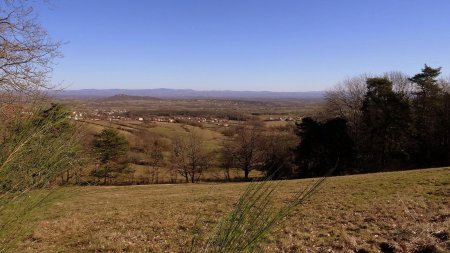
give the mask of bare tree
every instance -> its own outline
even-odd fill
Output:
[[[262,138],[261,138],[263,130],[261,126],[254,124],[248,124],[237,127],[233,139],[233,145],[232,150],[235,163],[237,167],[241,168],[244,172],[244,176],[245,180],[249,180],[249,172],[261,165],[263,157],[263,145],[261,145]]]
[[[448,77],[441,78],[439,81],[439,84],[443,91],[447,92],[445,93],[450,93],[450,76],[446,76]]]
[[[6,121],[13,116],[18,107],[22,106],[23,102],[34,102],[42,100],[41,91],[52,87],[49,83],[49,75],[52,70],[53,60],[60,55],[59,50],[61,43],[57,42],[51,40],[47,32],[39,23],[36,18],[33,8],[30,4],[31,1],[17,0],[0,0],[0,116],[2,121]]]
[[[185,142],[181,137],[177,137],[172,140],[172,149],[171,162],[172,170],[177,172],[184,178],[186,183],[190,182],[189,181],[189,178],[186,155],[184,154],[186,153],[185,148]]]
[[[358,150],[364,148],[364,133],[362,132],[363,120],[363,114],[361,108],[362,108],[364,99],[367,92],[367,85],[366,83],[367,79],[371,77],[369,74],[364,74],[356,77],[346,79],[337,85],[331,90],[327,91],[325,96],[326,104],[326,113],[328,118],[339,117],[346,120],[349,127],[349,133],[354,141],[355,143],[355,148]]]
[[[393,90],[396,93],[405,97],[410,98],[412,97],[415,91],[415,86],[409,79],[410,77],[406,74],[402,72],[396,71],[393,71],[389,72],[385,72],[383,76],[392,82]]]
[[[327,91],[325,95],[327,114],[334,117],[338,116],[344,118],[349,121],[350,124],[355,126],[360,123],[361,117],[361,109],[365,95],[367,90],[366,85],[366,81],[369,76],[366,74],[355,77],[346,79],[340,83],[335,86],[332,90]]]
[[[206,171],[211,165],[212,152],[207,149],[206,147],[204,138],[197,132],[192,129],[186,139],[176,138],[173,142],[173,155],[172,160],[180,175],[184,177],[186,182],[190,182],[194,183],[199,181],[204,171]]]
[[[151,183],[159,183],[159,169],[163,160],[163,156],[162,147],[158,140],[155,140],[150,148],[149,155],[150,174],[151,176]]]
[[[269,128],[264,133],[262,137],[262,141],[261,145],[264,147],[262,153],[263,155],[261,167],[262,168],[258,168],[265,173],[267,177],[271,177],[275,179],[285,177],[292,177],[294,173],[294,153],[292,152],[299,143],[298,138],[295,134],[293,129],[286,129],[286,131],[281,131],[278,129]]]
[[[235,167],[235,160],[233,152],[233,144],[232,142],[228,140],[223,142],[222,147],[220,154],[220,165],[224,173],[224,176],[226,181],[230,181],[231,179],[230,173],[231,169]]]
[[[51,41],[47,32],[37,21],[32,7],[27,5],[27,1],[20,1],[2,0],[0,4],[0,88],[4,91],[8,91],[25,92],[32,91],[38,88],[48,88],[47,78],[51,70],[52,60],[59,55],[59,51],[60,43]]]

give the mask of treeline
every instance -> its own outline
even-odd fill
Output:
[[[196,182],[213,179],[203,177],[212,171],[222,170],[223,178],[214,180],[232,181],[238,179],[229,173],[240,169],[242,176],[241,180],[251,180],[251,171],[260,171],[252,176],[269,176],[275,179],[314,177],[332,174],[339,175],[446,166],[450,165],[450,99],[449,80],[439,79],[441,69],[425,66],[421,72],[411,77],[398,72],[392,72],[379,76],[364,75],[346,80],[326,93],[325,102],[321,113],[304,118],[295,124],[278,127],[267,127],[264,122],[256,120],[244,121],[227,129],[220,144],[213,144],[201,134],[198,127],[185,127],[187,134],[180,136],[175,136],[170,140],[163,140],[156,136],[146,136],[145,131],[133,133],[139,141],[132,145],[115,130],[107,129],[96,135],[89,146],[95,166],[88,174],[96,180],[88,182],[99,184],[120,184],[178,182]],[[142,178],[136,178],[131,163],[147,168]],[[68,182],[69,173],[61,177]],[[127,177],[126,183],[117,179]],[[160,175],[166,175],[164,180]]]
[[[346,174],[431,167],[448,166],[450,162],[450,99],[449,80],[439,79],[441,68],[433,68],[426,65],[421,72],[411,77],[401,73],[395,72],[388,73],[382,76],[369,76],[365,75],[347,80],[326,94],[326,112],[320,117],[306,117],[298,125],[298,135],[301,139],[301,143],[295,151],[299,177],[322,176],[332,168],[337,167],[333,174]]]
[[[132,145],[128,140],[115,129],[107,128],[93,136],[91,143],[87,145],[91,152],[95,166],[84,178],[84,182],[92,184],[125,184],[158,183],[174,183],[178,182],[195,183],[206,180],[223,181],[250,180],[250,171],[258,170],[264,173],[258,173],[259,176],[277,175],[275,177],[289,177],[293,174],[294,162],[292,149],[297,145],[298,141],[294,133],[294,127],[265,127],[262,121],[248,121],[242,124],[230,128],[228,135],[219,146],[211,144],[196,127],[186,128],[187,134],[173,137],[169,144],[157,138],[143,134],[140,136],[141,141]],[[134,172],[132,164],[138,164],[146,170],[140,178],[133,177]],[[205,173],[218,170],[222,172],[223,177],[214,179],[204,177]],[[243,177],[237,178],[232,176],[231,170],[241,170]],[[137,151],[145,155],[140,159],[136,159],[132,154]],[[129,180],[120,180],[127,177]],[[163,179],[161,175],[167,176]],[[89,177],[95,179],[90,181]]]

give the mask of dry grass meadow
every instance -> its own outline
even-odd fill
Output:
[[[269,237],[264,243],[265,252],[380,252],[380,248],[384,248],[385,252],[433,252],[418,250],[437,249],[444,253],[450,251],[450,168],[359,175],[329,178],[316,194],[304,205],[298,208]],[[186,252],[196,227],[207,233],[222,216],[228,212],[248,183],[229,183],[227,184],[189,184],[134,186],[76,187],[61,188],[54,199],[45,207],[46,211],[36,210],[29,218],[28,225],[29,235],[16,246],[17,252]],[[276,205],[280,205],[296,192],[300,190],[313,181],[312,179],[283,181],[274,198]]]

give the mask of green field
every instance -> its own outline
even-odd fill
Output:
[[[364,249],[368,252],[379,252],[381,243],[387,243],[399,252],[413,252],[421,247],[436,247],[443,252],[450,250],[450,168],[371,174],[329,178],[316,194],[304,205],[297,208],[287,220],[278,227],[263,244],[267,252],[353,252]],[[28,237],[17,245],[17,252],[184,252],[191,240],[194,223],[201,224],[203,232],[209,230],[219,218],[228,212],[248,183],[230,183],[228,184],[187,184],[165,185],[89,187],[69,187],[59,189],[60,197],[42,211],[36,213],[28,225],[33,229]],[[313,181],[313,179],[284,181],[278,190],[275,199],[277,205],[284,203],[294,194]]]

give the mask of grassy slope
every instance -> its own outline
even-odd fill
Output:
[[[431,234],[440,231],[450,232],[450,168],[350,176],[330,178],[316,195],[305,205],[297,209],[287,221],[269,239],[266,246],[268,251],[287,252],[336,252],[354,250],[363,248],[372,252],[378,252],[379,243],[387,242],[403,251],[411,252],[416,245],[434,244],[443,249],[450,246],[450,242],[441,241]],[[191,239],[191,229],[196,220],[204,226],[210,226],[230,209],[247,184],[244,183],[224,184],[167,185],[67,188],[61,190],[66,197],[58,201],[44,214],[36,215],[35,220],[36,228],[30,237],[20,245],[20,251],[43,252],[95,252],[119,252],[123,251],[170,252],[180,251]],[[312,181],[310,180],[293,180],[283,182],[276,199],[277,203],[282,203],[293,193]]]

